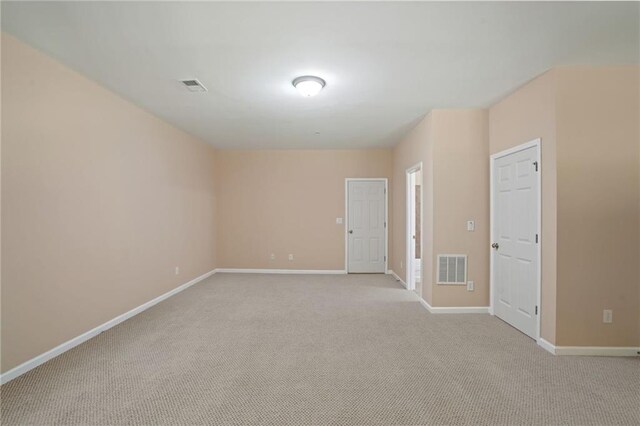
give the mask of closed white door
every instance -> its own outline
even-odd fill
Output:
[[[539,216],[540,212],[539,199],[539,146],[535,145],[494,159],[493,167],[492,208],[493,230],[492,242],[493,270],[493,304],[494,314],[531,337],[537,338],[538,324],[539,248]]]
[[[382,180],[358,181],[348,181],[347,196],[348,210],[347,249],[348,273],[384,273],[386,260],[385,250],[386,246],[386,210],[385,206],[386,190],[386,183]]]

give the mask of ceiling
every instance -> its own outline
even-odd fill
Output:
[[[617,64],[638,63],[640,54],[640,3],[473,3],[323,2],[319,3],[89,2],[2,2],[2,29],[32,45],[177,126],[220,148],[348,148],[393,146],[431,108],[485,107],[551,67],[572,64]],[[328,84],[315,98],[302,98],[290,84],[295,77],[307,74],[321,76]],[[206,93],[189,92],[177,80],[197,78],[210,90]]]

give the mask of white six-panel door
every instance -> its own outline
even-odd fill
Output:
[[[386,262],[386,201],[386,182],[382,180],[348,180],[347,185],[347,251],[347,273],[384,273]]]
[[[493,282],[492,295],[493,312],[497,316],[534,339],[538,337],[539,247],[539,216],[540,212],[539,181],[539,144],[538,144],[493,159],[492,194],[492,218],[493,222],[492,239],[492,278]]]

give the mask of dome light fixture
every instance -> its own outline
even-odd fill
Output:
[[[305,97],[311,97],[317,95],[324,87],[326,83],[323,79],[315,76],[301,76],[294,79],[292,83],[295,88]]]

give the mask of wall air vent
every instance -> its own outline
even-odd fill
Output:
[[[190,91],[195,92],[206,92],[207,90],[206,88],[199,80],[195,79],[189,79],[185,80],[181,80],[182,84]]]
[[[437,284],[466,285],[467,277],[467,255],[442,255],[438,255],[437,276]]]

